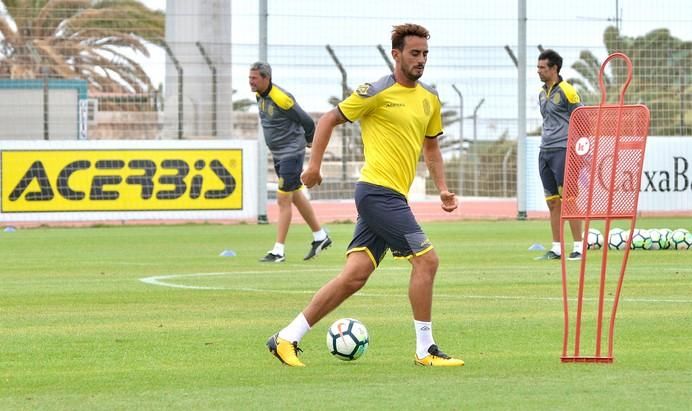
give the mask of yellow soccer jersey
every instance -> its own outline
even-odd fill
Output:
[[[354,93],[339,104],[338,108],[348,121],[360,121],[364,148],[365,163],[361,171],[360,181],[387,187],[407,196],[414,178],[423,143],[425,138],[435,138],[442,133],[441,104],[437,93],[431,88],[419,82],[414,88],[405,87],[396,82],[393,75],[389,75],[372,84],[368,83],[361,85]]]

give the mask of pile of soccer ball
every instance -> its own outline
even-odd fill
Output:
[[[692,249],[692,234],[687,229],[681,228],[674,230],[666,229],[640,229],[636,228],[632,231],[619,228],[611,228],[607,238],[607,245],[610,250],[625,250],[630,234],[632,237],[630,248],[634,250],[661,250],[665,249],[688,250]],[[589,249],[599,249],[603,247],[605,243],[605,239],[603,234],[598,229],[590,228],[587,235],[587,245]]]

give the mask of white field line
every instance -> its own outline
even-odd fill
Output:
[[[251,274],[275,274],[265,270],[259,271],[217,272],[161,275],[139,278],[141,282],[152,285],[174,288],[194,290],[223,290],[262,293],[295,294],[311,294],[318,290],[284,290],[249,287],[200,286],[180,284],[173,281],[178,279]],[[501,295],[489,296],[478,295],[442,294],[436,293],[435,298],[456,299],[501,300],[536,301],[562,301],[562,297],[513,296],[505,296]],[[672,297],[668,298],[631,298],[623,297],[621,301],[645,303],[679,303],[688,304],[692,303],[692,299],[688,299]],[[364,292],[357,292],[355,296],[366,297],[379,297],[383,298],[394,297],[406,298],[406,295],[388,294]],[[318,269],[302,269],[301,272],[324,272],[325,268]],[[584,301],[596,301],[596,298],[584,298]],[[384,268],[384,270],[393,270]]]

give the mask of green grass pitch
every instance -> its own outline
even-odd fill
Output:
[[[448,410],[477,409],[577,410],[688,409],[692,379],[692,251],[631,251],[615,332],[614,364],[560,364],[563,325],[559,261],[532,261],[539,252],[527,250],[532,243],[548,244],[548,221],[470,221],[422,224],[441,258],[435,292],[433,323],[435,339],[443,350],[466,360],[465,368],[437,369],[413,366],[414,335],[407,293],[409,263],[387,257],[363,290],[315,326],[302,342],[304,370],[282,366],[264,347],[267,337],[292,320],[317,289],[340,270],[353,227],[350,223],[328,225],[335,245],[313,261],[301,261],[311,238],[305,225],[291,226],[285,264],[262,265],[256,261],[273,243],[275,226],[237,225],[189,225],[19,229],[13,233],[0,231],[0,410],[205,410],[327,410]],[[327,326],[338,317],[356,317],[367,326],[372,340],[367,354],[356,362],[337,361],[326,350],[325,337]],[[648,219],[638,219],[638,228],[691,228],[689,219]],[[585,312],[595,308],[594,289],[587,289]],[[593,334],[585,330],[583,351],[593,351]],[[237,257],[219,257],[223,249],[235,250]],[[589,262],[596,264],[601,252],[589,252]]]

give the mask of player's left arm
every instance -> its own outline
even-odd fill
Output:
[[[304,129],[306,142],[307,142],[309,147],[312,142],[315,130],[315,124],[311,117],[301,108],[293,96],[276,85],[270,91],[269,96],[277,107],[281,109],[289,119],[301,125]]]
[[[295,121],[302,125],[305,132],[305,138],[309,148],[312,144],[315,130],[315,124],[311,117],[299,106],[296,101],[291,108],[288,113],[291,118]]]
[[[565,96],[567,101],[567,110],[570,115],[576,108],[582,106],[583,104],[579,95],[575,87],[570,84],[565,82],[561,82],[560,85]]]
[[[442,209],[448,212],[455,210],[458,206],[458,204],[455,193],[449,191],[445,180],[443,160],[439,146],[438,137],[426,137],[423,146],[423,154],[425,162],[435,185],[439,190],[442,203]]]

